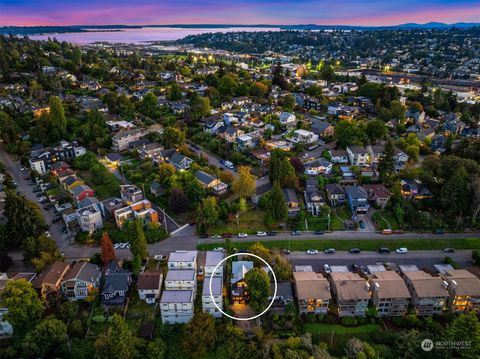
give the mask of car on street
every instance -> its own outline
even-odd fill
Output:
[[[267,231],[267,236],[276,236],[277,233],[273,231],[269,231],[268,233]]]
[[[248,234],[246,233],[240,232],[242,233],[238,233],[238,238],[247,238],[248,236]]]
[[[199,237],[200,238],[204,239],[209,238],[209,235],[207,234],[200,234]]]
[[[404,254],[408,253],[408,249],[404,247],[403,247],[396,249],[396,253],[400,254]]]
[[[295,230],[290,233],[293,235],[301,235],[302,233],[302,232],[298,230]]]
[[[384,254],[388,254],[392,251],[389,248],[385,247],[381,247],[377,249],[378,253]]]
[[[361,252],[362,251],[358,248],[352,248],[348,251],[353,254],[357,254]]]
[[[212,235],[211,238],[214,239],[220,239],[223,237],[220,235]]]
[[[36,194],[36,198],[37,196],[39,198],[44,196],[44,193],[42,192],[40,192]]]
[[[390,229],[383,229],[382,234],[387,235],[388,235],[392,234],[392,230]]]
[[[351,267],[352,271],[355,272],[359,270],[360,269],[358,265],[356,264],[352,264]]]
[[[328,264],[324,264],[324,268],[323,266],[325,273],[329,274],[330,272],[331,274],[331,269],[329,265]]]
[[[33,192],[36,193],[41,192],[42,191],[40,187],[36,186],[33,188]]]
[[[224,238],[232,238],[233,236],[233,234],[231,233],[226,232],[228,233],[223,233],[222,236]]]
[[[283,249],[283,253],[288,255],[289,254],[292,252],[288,249]]]
[[[456,249],[452,248],[446,247],[448,248],[444,248],[443,251],[443,252],[448,253],[452,253],[456,251],[454,250]]]
[[[267,233],[263,231],[258,231],[256,235],[259,236],[267,236]]]
[[[314,249],[309,249],[305,252],[310,255],[315,255],[319,253],[319,251]]]
[[[53,208],[53,204],[49,203],[45,205],[44,204],[43,209],[48,211],[49,210]]]
[[[324,250],[325,254],[335,254],[335,252],[336,252],[334,248],[329,248]]]
[[[213,249],[213,251],[218,252],[223,252],[226,250],[222,247],[217,247]]]
[[[442,229],[437,229],[433,231],[433,234],[439,235],[443,235],[444,234],[444,230]]]
[[[163,261],[167,260],[168,257],[166,255],[162,255],[158,254],[159,255],[154,255],[154,259],[158,261]]]
[[[314,235],[323,235],[324,233],[324,231],[314,231]]]

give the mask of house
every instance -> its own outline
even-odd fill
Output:
[[[216,134],[219,129],[223,126],[223,122],[217,119],[219,118],[216,117],[214,118],[212,118],[205,121],[203,127],[203,131],[205,132],[213,135]]]
[[[128,297],[128,293],[131,282],[131,273],[120,268],[117,262],[114,260],[108,264],[104,274],[104,285],[101,293],[102,299],[102,305],[104,308],[123,307]]]
[[[81,208],[75,212],[79,226],[81,231],[90,233],[91,234],[97,230],[103,228],[102,214],[97,204],[91,204],[91,205]],[[95,198],[93,197],[85,197],[88,198]]]
[[[101,271],[97,265],[87,262],[75,262],[68,271],[61,282],[61,288],[64,296],[71,301],[83,300],[91,294],[92,289],[100,287]]]
[[[256,147],[253,139],[250,135],[241,135],[236,138],[236,141],[238,150],[243,151],[247,150],[250,148]]]
[[[368,196],[366,190],[359,186],[348,186],[345,190],[347,200],[351,210],[352,214],[365,214],[369,211]]]
[[[142,201],[144,198],[143,193],[137,186],[133,185],[120,185],[120,194],[121,198],[125,203],[130,205],[130,204]]]
[[[206,277],[203,287],[202,296],[202,310],[216,318],[222,317],[222,314],[217,307],[223,310],[223,281],[222,277],[218,276],[212,277]]]
[[[237,137],[244,135],[244,131],[237,128],[230,126],[226,126],[228,127],[222,127],[217,131],[217,135],[221,138],[223,138],[226,142],[231,143],[235,143],[237,139]]]
[[[246,304],[249,298],[249,294],[247,284],[245,280],[245,276],[247,272],[253,268],[253,261],[233,261],[232,264],[231,292],[231,297],[233,304]]]
[[[293,217],[297,215],[300,210],[300,204],[296,194],[295,190],[290,188],[285,188],[281,191],[283,191],[285,201],[287,205],[288,215],[289,217]]]
[[[212,190],[216,195],[225,193],[228,187],[228,185],[222,182],[216,177],[204,171],[196,171],[194,174],[195,177],[199,182],[202,186],[204,188]]]
[[[331,206],[336,207],[337,205],[342,204],[346,202],[346,194],[343,186],[342,186],[338,184],[326,184],[325,187],[326,194]]]
[[[404,197],[408,197],[421,200],[424,199],[429,199],[433,197],[433,194],[424,186],[420,180],[413,180],[407,179],[400,181],[402,188],[402,194]]]
[[[150,192],[153,196],[157,197],[161,196],[164,192],[164,189],[162,185],[157,181],[152,181],[152,183],[150,185]]]
[[[377,310],[378,316],[382,317],[403,316],[406,314],[411,298],[410,293],[404,281],[398,273],[394,271],[374,271],[370,280],[370,286],[372,297],[372,302]]]
[[[302,129],[298,129],[294,131],[294,133],[292,139],[293,142],[308,144],[311,144],[317,142],[319,138],[318,135],[313,132],[306,130]]]
[[[113,152],[114,153],[109,153],[104,156],[105,161],[110,165],[115,166],[117,166],[123,161],[124,157],[122,154]]]
[[[114,212],[114,216],[116,224],[118,228],[123,228],[124,223],[129,220],[141,219],[147,222],[154,223],[159,223],[159,215],[157,211],[152,208],[151,202],[146,199],[137,202],[132,204],[128,206],[117,209]]]
[[[64,190],[70,191],[77,186],[85,184],[83,180],[74,175],[71,176],[63,177],[60,178],[60,179],[62,186],[66,189]]]
[[[307,211],[314,216],[318,216],[320,214],[320,210],[321,206],[325,205],[325,203],[323,195],[320,191],[318,185],[318,181],[315,179],[307,179],[305,187],[304,195],[306,206]]]
[[[65,173],[69,173],[72,171],[69,165],[65,162],[61,161],[57,161],[52,164],[50,169],[53,175],[57,177],[61,177],[65,175]]]
[[[175,269],[197,269],[197,257],[198,251],[192,251],[178,250],[171,253],[168,260],[168,270]]]
[[[403,275],[408,289],[409,289],[412,299],[412,304],[416,312],[417,316],[428,316],[436,314],[442,314],[447,307],[449,296],[448,287],[448,283],[443,281],[441,277],[435,277],[423,271],[418,270],[411,271],[403,271]]]
[[[269,182],[268,182],[264,184],[256,187],[255,192],[252,196],[251,199],[252,203],[259,205],[258,204],[262,196],[269,192],[272,189],[273,185]]]
[[[363,186],[363,187],[366,191],[368,195],[369,200],[373,202],[377,207],[382,209],[385,208],[392,194],[385,186],[378,184],[368,184]]]
[[[103,208],[103,212],[106,219],[110,221],[115,221],[115,212],[120,209],[124,208],[125,206],[122,200],[118,198],[110,198],[100,202],[101,207]]]
[[[325,159],[320,157],[312,161],[305,163],[304,167],[305,169],[305,174],[310,175],[327,174],[331,173],[333,167],[332,163]]]
[[[130,130],[118,132],[112,136],[112,149],[115,151],[123,151],[129,148],[129,144],[140,139],[145,136],[145,131],[142,129],[136,129],[138,128]]]
[[[300,314],[307,314],[311,313],[316,314],[325,314],[328,312],[328,308],[331,298],[330,285],[327,279],[322,274],[313,272],[298,272],[296,270],[293,274],[295,288],[295,292]]]
[[[368,164],[369,162],[369,154],[367,150],[363,147],[361,146],[347,146],[346,150],[349,161],[351,165],[360,166],[364,166]]]
[[[160,297],[161,287],[162,287],[163,275],[160,271],[154,271],[152,272],[144,272],[140,273],[137,281],[137,285],[138,295],[140,300],[144,300],[148,304],[155,304]]]
[[[94,191],[87,185],[86,185],[81,184],[74,187],[69,191],[75,200],[76,201],[80,201],[87,197],[94,197]]]
[[[370,162],[372,165],[376,165],[379,163],[380,159],[383,155],[385,146],[383,145],[370,145],[366,147],[370,157]],[[397,171],[405,167],[405,165],[408,161],[408,155],[401,150],[397,147],[394,147],[394,155],[393,159],[394,161],[394,166]]]
[[[190,168],[190,166],[193,162],[193,160],[177,152],[175,152],[170,158],[168,162],[173,165],[176,169],[181,171]]]
[[[220,265],[218,267],[214,273],[215,268],[220,262],[222,262],[225,257],[225,256],[224,252],[220,251],[207,251],[206,253],[205,266],[204,268],[205,278],[209,278],[213,272],[215,277],[216,276],[224,278],[223,277],[223,272],[225,264],[225,262],[224,262]]]
[[[150,143],[144,144],[137,148],[137,151],[139,155],[139,158],[143,160],[143,159],[154,158],[161,154],[161,153],[164,149],[165,148],[161,145],[157,143],[153,142],[154,143]]]
[[[279,117],[279,120],[281,124],[288,127],[291,126],[295,125],[296,121],[296,116],[293,114],[289,112],[282,112]]]
[[[165,290],[175,290],[190,289],[196,292],[196,288],[197,284],[196,279],[196,271],[193,269],[172,269],[168,271],[165,280]]]
[[[480,279],[469,271],[462,269],[454,270],[456,269],[445,270],[445,273],[441,274],[442,279],[447,282],[448,286],[449,298],[448,303],[449,309],[453,312],[464,312],[472,310],[478,313],[480,310]]]
[[[344,150],[329,150],[329,153],[331,158],[331,162],[335,164],[346,164],[349,162],[349,158],[347,152]]]
[[[367,309],[368,303],[370,299],[370,286],[359,274],[350,272],[333,272],[330,274],[331,278],[332,288],[337,304],[337,308],[339,317],[351,316],[360,317],[364,317]]]
[[[334,127],[329,123],[325,121],[317,120],[313,120],[310,127],[310,130],[314,133],[323,138],[331,136],[333,136],[334,132]]]
[[[166,324],[187,323],[193,318],[194,312],[194,300],[195,298],[194,291],[190,290],[164,290],[161,297],[160,304],[162,323]]]
[[[37,277],[33,279],[32,286],[38,291],[41,298],[46,301],[57,298],[61,291],[61,283],[64,277],[70,268],[69,264],[62,262],[56,261],[51,265],[47,266]]]
[[[279,281],[277,284],[277,290],[275,298],[271,296],[266,299],[270,302],[273,298],[273,303],[270,309],[271,311],[283,313],[285,310],[287,305],[294,302],[294,298],[292,288],[292,283],[289,281]],[[275,287],[275,283],[271,283],[271,292],[273,295]]]

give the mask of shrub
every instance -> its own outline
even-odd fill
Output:
[[[336,324],[338,321],[336,316],[335,318],[335,316],[331,314],[327,314],[324,319],[324,322],[327,324]]]
[[[341,320],[341,324],[345,326],[352,327],[357,325],[358,323],[357,319],[354,317],[343,317]]]
[[[93,316],[91,320],[96,323],[103,323],[107,320],[106,319],[103,315],[95,315],[97,316]]]
[[[323,322],[323,321],[325,317],[325,315],[323,314],[316,314],[316,321],[319,322]]]
[[[316,320],[315,314],[311,313],[308,313],[305,318],[306,322],[310,323],[314,323]]]

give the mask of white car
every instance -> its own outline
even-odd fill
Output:
[[[238,238],[245,238],[249,236],[245,233],[239,233],[238,236]]]
[[[166,255],[162,255],[158,254],[159,255],[154,255],[154,259],[158,261],[163,261],[167,259],[167,256]]]
[[[222,247],[217,247],[212,250],[214,251],[219,252],[223,252],[226,250]]]
[[[51,235],[49,231],[46,231],[44,232],[47,237],[50,238],[51,238]]]
[[[404,254],[408,253],[408,249],[404,247],[403,247],[396,249],[396,253],[400,254]]]
[[[310,249],[305,252],[310,255],[315,255],[319,253],[319,251],[314,249]]]
[[[220,239],[223,237],[220,235],[212,235],[211,238],[214,239]]]
[[[114,249],[118,249],[121,248],[121,243],[116,243],[113,245]]]
[[[329,265],[328,264],[324,264],[324,269],[325,273],[331,273],[331,269]]]
[[[257,234],[257,236],[265,236],[268,234],[266,232],[262,231],[258,231]]]

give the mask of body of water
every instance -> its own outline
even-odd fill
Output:
[[[240,27],[220,28],[191,28],[147,27],[143,28],[122,29],[119,31],[93,31],[73,33],[48,34],[44,35],[33,35],[28,37],[34,40],[45,40],[49,38],[55,38],[60,41],[64,41],[79,44],[88,44],[97,42],[120,43],[128,43],[135,44],[158,41],[171,41],[180,39],[189,35],[193,35],[216,32],[223,32],[221,33],[244,31],[248,32],[263,31],[279,31],[279,28]]]

